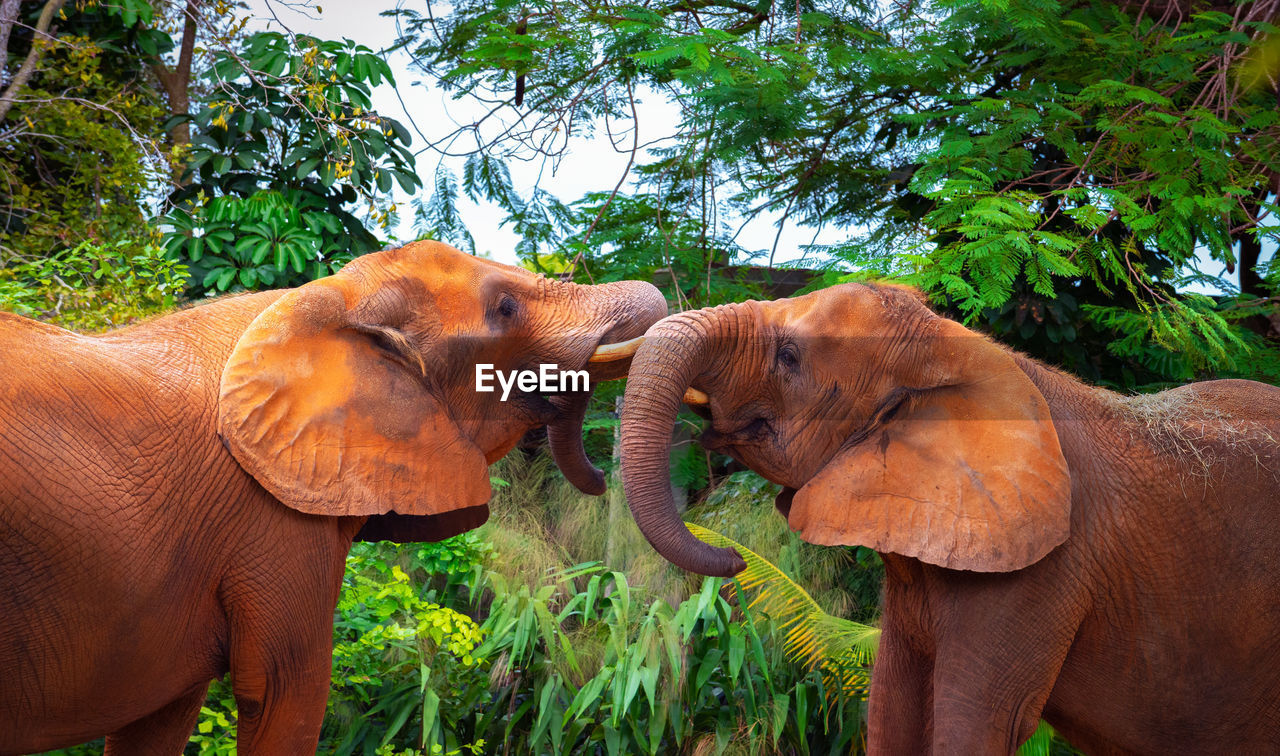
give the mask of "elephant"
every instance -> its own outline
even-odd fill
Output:
[[[740,554],[695,540],[673,506],[668,477],[671,427],[682,400],[709,422],[701,440],[782,487],[775,506],[802,540],[819,545],[860,545],[879,551],[885,565],[880,642],[868,698],[868,743],[871,754],[1009,754],[1033,733],[1041,716],[1075,745],[1091,753],[1278,753],[1280,745],[1280,388],[1246,380],[1201,381],[1149,395],[1125,396],[1094,386],[1033,360],[934,312],[915,289],[884,283],[849,283],[784,300],[747,302],[674,314],[650,328],[631,365],[621,423],[621,462],[625,495],[638,526],[654,548],[675,565],[707,575],[731,576],[744,566]]]
[[[0,350],[5,356],[0,392],[0,754],[28,753],[106,737],[106,754],[178,754],[184,749],[211,680],[229,673],[238,711],[239,754],[314,754],[329,691],[333,618],[348,552],[354,540],[440,540],[485,522],[491,491],[487,465],[502,457],[531,429],[545,424],[555,460],[568,478],[589,493],[603,493],[603,477],[582,451],[581,424],[590,389],[581,385],[547,397],[522,382],[507,395],[477,391],[477,365],[513,372],[551,364],[601,380],[624,376],[638,337],[668,311],[656,287],[636,280],[583,287],[468,255],[438,242],[419,242],[357,258],[336,274],[296,288],[222,298],[98,336],[85,336],[10,314],[0,314]]]

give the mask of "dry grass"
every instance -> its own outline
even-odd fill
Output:
[[[673,567],[648,544],[635,524],[623,497],[620,482],[613,476],[605,497],[582,495],[560,476],[549,457],[541,453],[532,457],[516,452],[492,466],[492,474],[508,483],[495,488],[491,519],[479,532],[495,548],[488,567],[502,575],[512,585],[526,584],[533,591],[547,576],[583,562],[596,561],[626,574],[630,584],[675,606],[700,587],[701,577]],[[776,564],[804,586],[831,615],[867,619],[867,605],[877,596],[879,576],[858,570],[849,549],[812,546],[795,537],[773,505],[775,488],[752,476],[734,476],[689,511],[690,520],[722,533]],[[861,599],[850,587],[849,574],[857,572],[863,579]]]
[[[491,506],[491,519],[480,532],[495,548],[489,568],[503,575],[512,584],[524,583],[532,589],[544,581],[545,576],[579,563],[597,561],[627,574],[630,583],[675,605],[688,595],[690,583],[683,572],[670,565],[647,544],[627,509],[617,480],[610,480],[610,490],[603,498],[581,494],[559,475],[549,457],[541,453],[532,457],[514,452],[491,468],[492,474],[508,483],[498,488]]]
[[[1271,429],[1259,422],[1232,414],[1191,390],[1181,389],[1118,398],[1117,405],[1121,412],[1137,424],[1157,452],[1195,462],[1192,468],[1207,476],[1218,466],[1230,459],[1252,458],[1259,467],[1269,469],[1280,478],[1280,444]]]

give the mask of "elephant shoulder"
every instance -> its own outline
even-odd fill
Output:
[[[1235,379],[1223,379],[1193,383],[1157,393],[1126,397],[1122,403],[1127,412],[1137,421],[1157,448],[1177,457],[1196,460],[1202,466],[1230,465],[1232,460],[1246,458],[1280,476],[1280,388],[1255,381]]]

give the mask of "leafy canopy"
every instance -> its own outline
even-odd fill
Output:
[[[1280,129],[1269,43],[1280,8],[1276,0],[1209,5],[942,0],[920,4],[724,2],[658,3],[459,2],[447,12],[398,10],[419,68],[461,96],[488,106],[488,113],[435,144],[439,151],[480,159],[565,158],[568,135],[603,129],[621,143],[643,113],[636,102],[663,98],[680,109],[676,131],[646,145],[633,142],[632,186],[603,176],[600,189],[572,202],[565,228],[521,250],[530,261],[554,248],[582,276],[662,271],[676,300],[700,304],[716,301],[726,263],[775,257],[776,239],[742,239],[739,223],[764,212],[787,223],[844,231],[846,242],[809,248],[811,259],[835,268],[825,283],[866,275],[893,275],[920,286],[956,313],[1026,349],[1092,378],[1124,385],[1187,379],[1205,371],[1280,377],[1280,356],[1258,336],[1272,332],[1264,317],[1276,313],[1278,266],[1259,265],[1263,239],[1274,239]],[[529,217],[505,183],[493,193],[517,226]],[[1200,271],[1206,260],[1240,270],[1239,284]],[[1212,299],[1182,294],[1190,283],[1211,284],[1225,293]]]
[[[136,237],[147,216],[143,208],[150,186],[167,166],[153,138],[164,115],[157,91],[146,75],[146,50],[156,51],[161,43],[135,12],[127,14],[121,6],[91,4],[65,9],[55,25],[56,41],[48,44],[25,86],[12,92],[15,75],[32,49],[32,27],[42,8],[25,5],[11,31],[0,68],[11,76],[0,78],[13,105],[0,121],[0,267],[30,263],[83,243],[98,244]],[[150,6],[145,7],[145,17],[150,20]]]

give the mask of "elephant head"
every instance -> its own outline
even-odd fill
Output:
[[[491,493],[487,465],[504,456],[530,428],[546,424],[555,460],[568,479],[587,493],[603,493],[603,475],[590,464],[582,448],[581,423],[591,391],[580,383],[574,391],[547,396],[517,384],[508,392],[478,390],[477,367],[503,374],[554,365],[555,371],[587,371],[593,381],[624,376],[639,335],[667,312],[662,294],[650,284],[630,280],[590,287],[550,280],[525,270],[477,258],[435,242],[420,242],[356,259],[337,274],[290,291],[261,313],[242,334],[222,372],[219,405],[219,433],[236,460],[275,497],[302,513],[368,517],[361,539],[436,540],[483,523]]]
[[[782,487],[776,506],[804,540],[822,545],[862,545],[946,567],[979,571],[1011,571],[1035,562],[1067,538],[1071,497],[1069,473],[1045,399],[1006,349],[931,311],[917,292],[899,286],[846,284],[788,300],[743,303],[672,315],[650,329],[631,366],[622,420],[622,471],[626,496],[637,523],[651,544],[671,562],[699,573],[728,576],[744,566],[735,551],[713,548],[692,537],[674,509],[668,480],[670,431],[682,398],[711,422],[701,443],[736,459]]]

